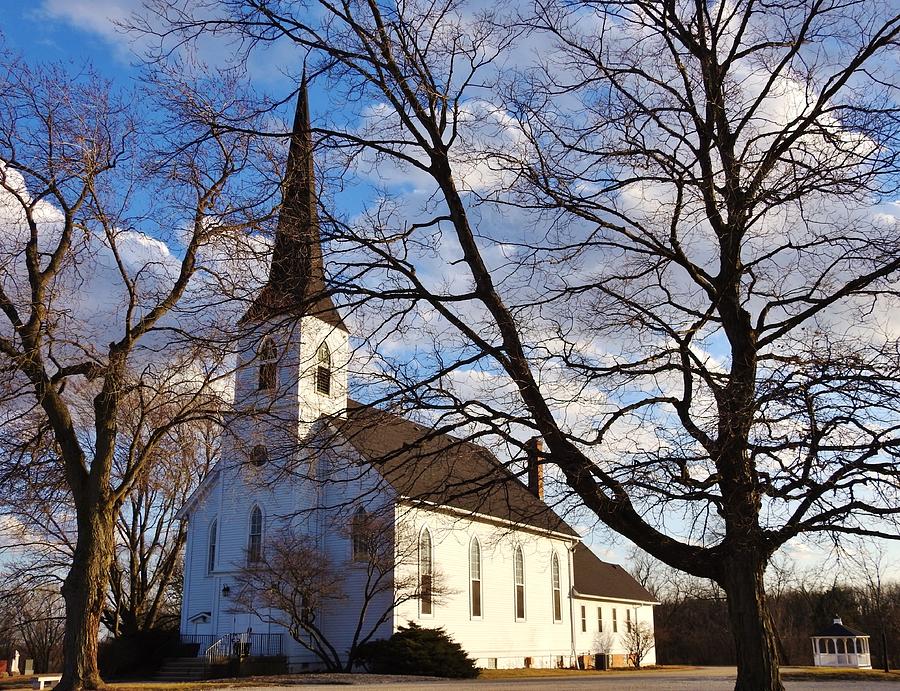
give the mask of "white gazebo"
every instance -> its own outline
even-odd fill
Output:
[[[871,665],[868,635],[844,626],[840,617],[835,617],[832,624],[816,632],[812,637],[815,666],[859,668],[870,669]]]

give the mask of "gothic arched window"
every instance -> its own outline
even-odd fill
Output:
[[[270,391],[275,389],[277,384],[277,363],[278,353],[277,348],[274,342],[271,338],[265,338],[261,344],[258,351],[259,368],[258,389]]]
[[[332,366],[330,349],[326,343],[322,343],[317,352],[316,387],[317,392],[326,395],[330,395],[331,391],[331,372]]]
[[[263,519],[262,511],[259,506],[254,506],[251,511],[250,515],[248,545],[248,563],[256,563],[261,561],[262,555]]]
[[[433,606],[433,555],[431,534],[426,527],[420,534],[418,547],[420,612],[424,615],[432,615]]]
[[[515,551],[514,562],[515,605],[515,619],[524,621],[526,612],[525,607],[525,580],[524,559],[521,547],[517,546]]]
[[[551,557],[551,579],[553,607],[553,617],[554,621],[562,621],[561,587],[560,582],[560,571],[559,562],[556,552]]]
[[[471,601],[471,617],[482,617],[482,611],[481,562],[481,553],[480,544],[477,538],[473,537],[470,546],[470,552],[469,557]]]
[[[367,529],[368,520],[368,516],[366,512],[362,507],[358,507],[353,516],[351,527],[352,557],[354,561],[365,561],[369,556],[369,549],[368,543],[369,537]]]
[[[216,558],[217,528],[217,520],[214,519],[210,525],[208,535],[207,573],[212,573],[215,568]]]

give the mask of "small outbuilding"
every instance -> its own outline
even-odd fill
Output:
[[[843,625],[841,618],[836,616],[832,624],[818,631],[811,637],[813,646],[815,666],[839,667],[871,669],[871,664],[869,644],[869,636]]]

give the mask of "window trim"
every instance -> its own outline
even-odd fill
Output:
[[[615,606],[612,610],[612,633],[618,633],[617,609]]]
[[[434,618],[433,580],[434,576],[434,547],[432,534],[428,527],[424,526],[420,531],[417,542],[419,601],[419,618]],[[423,562],[422,555],[423,541],[426,537],[428,550],[428,569],[427,573],[423,571]],[[428,580],[427,587],[424,580],[427,576]],[[427,612],[425,607],[427,601]]]
[[[563,612],[561,592],[561,579],[559,561],[557,553],[554,551],[551,557],[551,603],[553,620],[554,624],[563,622]]]
[[[514,618],[516,622],[522,622],[527,620],[526,591],[525,563],[523,551],[521,545],[517,545],[514,552],[513,566],[514,572]],[[521,571],[521,582],[519,582],[519,572]],[[521,609],[522,615],[518,616]],[[521,563],[521,569],[519,567]]]
[[[270,336],[265,336],[261,342],[257,350],[257,358],[259,363],[258,372],[257,391],[263,391],[274,392],[278,387],[278,349],[274,339]]]
[[[358,506],[351,519],[351,560],[354,562],[364,562],[369,560],[369,550],[366,541],[365,529],[368,519],[368,514],[363,506]]]
[[[207,568],[206,573],[210,574],[214,573],[218,556],[218,520],[216,516],[210,523],[207,532],[208,541],[207,544],[207,558],[206,562]]]
[[[587,631],[587,614],[586,605],[580,605],[581,625],[581,631],[586,634]]]
[[[327,341],[323,341],[316,352],[317,365],[315,372],[315,389],[318,394],[331,397],[332,393],[332,361],[331,350],[328,345]]]
[[[603,625],[602,606],[598,606],[597,609],[598,633],[603,633],[604,630]]]
[[[263,551],[264,519],[264,515],[259,504],[254,504],[250,511],[248,520],[247,559],[248,565],[257,564],[262,561]],[[254,532],[254,518],[258,515],[259,519],[259,529],[258,534]],[[254,537],[259,540],[254,553]]]
[[[469,548],[469,596],[470,618],[476,620],[481,620],[483,616],[484,603],[483,602],[484,593],[483,582],[483,566],[481,546],[477,536],[473,536],[470,541]],[[478,583],[478,613],[475,612],[475,584]],[[477,561],[473,560],[473,550],[477,550]],[[473,564],[477,566],[477,579],[474,573]]]

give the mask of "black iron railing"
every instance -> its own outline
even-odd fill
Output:
[[[216,656],[229,658],[282,656],[283,652],[282,634],[258,633],[228,633],[224,634],[181,634],[181,642],[186,645],[197,646],[197,656],[204,656],[207,651],[215,647],[218,652]]]

